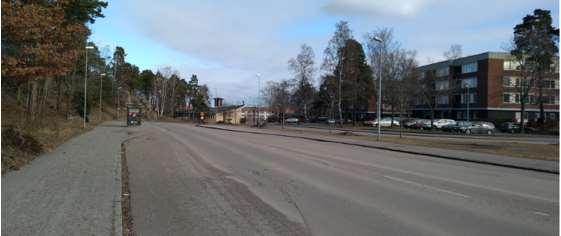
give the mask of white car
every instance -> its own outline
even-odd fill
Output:
[[[299,123],[299,119],[297,118],[288,118],[284,121],[287,123]]]
[[[451,119],[439,119],[434,121],[433,122],[433,126],[436,128],[440,129],[445,126],[448,125],[455,125],[456,123],[457,122]]]
[[[398,120],[394,118],[393,123],[392,122],[392,118],[390,117],[385,117],[387,118],[382,118],[380,124],[381,127],[391,127],[392,125],[395,126],[399,126],[400,124]],[[378,126],[378,121],[377,119],[373,121],[372,122],[372,126]]]

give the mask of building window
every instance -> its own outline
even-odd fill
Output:
[[[558,88],[558,82],[554,80],[545,80],[544,83],[544,88],[550,89],[554,89]]]
[[[447,104],[449,103],[449,99],[447,95],[441,95],[437,97],[437,104]]]
[[[461,104],[465,104],[467,103],[465,102],[469,100],[470,105],[471,104],[475,103],[476,98],[476,94],[474,93],[470,93],[466,94],[462,94],[461,97]]]
[[[435,85],[435,89],[439,91],[446,90],[448,90],[449,86],[449,81],[447,80],[444,80],[440,81],[436,81]]]
[[[511,103],[511,94],[509,93],[503,93],[503,103]]]
[[[520,66],[518,62],[517,61],[509,60],[505,60],[503,63],[503,70],[519,70]]]
[[[461,88],[473,88],[477,87],[477,78],[466,78],[461,80]]]
[[[544,104],[552,104],[556,105],[559,104],[559,97],[555,95],[547,96],[546,94],[544,97],[543,95],[543,100]]]
[[[516,87],[520,85],[520,83],[521,79],[519,77],[509,76],[504,76],[502,81],[503,83],[503,87]]]
[[[440,68],[436,70],[436,75],[437,77],[441,77],[448,76],[449,74],[449,67],[443,67],[445,68]]]
[[[467,73],[477,72],[478,69],[477,62],[473,62],[473,63],[466,64],[462,65],[462,66],[461,70],[462,74]]]

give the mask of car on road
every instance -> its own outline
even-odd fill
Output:
[[[459,131],[459,132],[464,133],[468,135],[475,134],[484,134],[491,135],[495,133],[496,132],[494,124],[490,122],[470,122],[469,125],[460,126]]]
[[[451,119],[438,119],[433,121],[433,127],[438,129],[442,129],[444,125],[445,126],[448,125],[452,125],[456,123],[456,121]]]
[[[299,119],[294,117],[292,118],[287,118],[285,121],[285,123],[293,123],[297,124],[299,123]]]

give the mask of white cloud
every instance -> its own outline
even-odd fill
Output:
[[[329,12],[337,14],[350,15],[373,15],[377,16],[380,15],[385,16],[389,15],[398,16],[408,16],[410,17],[415,15],[429,5],[433,0],[332,0],[323,7]]]

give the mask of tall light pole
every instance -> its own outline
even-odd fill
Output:
[[[466,82],[464,86],[466,90],[466,96],[464,97],[466,97],[465,101],[466,100],[467,111],[466,118],[467,116],[467,121],[468,123],[470,118],[469,115],[469,109],[470,97],[471,97],[469,93],[469,89],[468,82],[467,84]]]
[[[85,130],[86,126],[86,113],[87,105],[86,107],[87,99],[87,83],[88,65],[88,55],[89,49],[94,49],[94,47],[92,46],[86,46],[85,49],[85,66],[84,89],[84,94],[83,113],[83,127]]]
[[[101,122],[102,118],[102,93],[103,85],[102,81],[103,83],[103,78],[106,74],[105,73],[101,73],[100,76],[100,81],[99,98],[99,119]]]
[[[261,75],[260,73],[256,73],[256,75],[258,82],[257,100],[257,102],[256,103],[258,116],[257,119],[257,127],[261,126],[260,125],[260,110],[259,106],[260,98],[260,79]]]
[[[381,133],[381,114],[382,86],[382,47],[383,41],[380,37],[376,36],[373,39],[379,43],[380,47],[380,52],[378,60],[378,70],[379,75],[378,82],[378,89],[377,110],[377,116],[378,126],[377,137],[377,141],[380,141]]]

